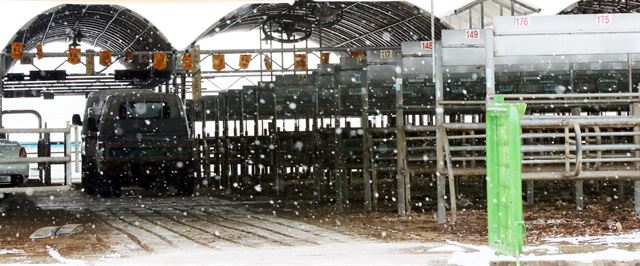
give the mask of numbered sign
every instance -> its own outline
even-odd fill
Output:
[[[265,68],[267,69],[265,70],[271,71],[272,69],[272,59],[267,55],[265,55],[264,60],[263,58]]]
[[[393,51],[391,50],[381,50],[380,53],[380,58],[383,59],[389,59],[393,58]]]
[[[358,58],[364,58],[366,56],[364,51],[351,51],[351,57]]]
[[[11,46],[11,58],[14,60],[21,60],[24,49],[24,44],[19,42],[13,42]]]
[[[307,54],[305,53],[301,53],[303,54],[294,54],[294,70],[306,70],[307,68]]]
[[[242,54],[241,56],[240,54],[239,67],[242,69],[246,69],[248,68],[252,58],[252,55],[250,54]]]
[[[168,61],[167,58],[167,53],[157,52],[158,51],[154,52],[153,57],[154,58],[153,63],[154,69],[161,71],[167,68]]]
[[[127,62],[131,62],[133,60],[134,54],[132,51],[126,51],[124,57],[124,61]]]
[[[596,23],[599,25],[608,25],[612,23],[611,15],[609,14],[598,14],[600,15],[596,15]]]
[[[192,54],[188,53],[184,53],[182,58],[184,70],[188,72],[192,70],[193,66],[193,59]]]
[[[212,57],[213,70],[220,71],[224,69],[226,64],[225,63],[225,59],[224,54],[213,54]]]
[[[37,44],[36,47],[36,52],[38,60],[41,60],[44,56],[43,49],[43,45],[41,44]]]
[[[99,56],[99,64],[104,67],[107,67],[111,65],[112,63],[112,52],[107,50],[108,51],[100,51]]]
[[[78,48],[69,48],[68,52],[68,56],[67,60],[69,63],[74,65],[80,63],[81,61],[81,50]]]
[[[424,50],[432,50],[433,48],[433,42],[431,41],[422,41],[420,44],[421,49]]]
[[[29,65],[33,63],[33,58],[30,56],[25,56],[27,55],[23,56],[20,60],[20,64],[25,65]]]
[[[330,54],[329,52],[321,52],[320,57],[320,63],[323,64],[329,64]]]
[[[515,25],[519,27],[528,27],[529,25],[529,17],[527,16],[517,16],[514,21]]]
[[[475,40],[480,39],[480,31],[477,29],[470,29],[465,31],[466,38],[469,40]]]

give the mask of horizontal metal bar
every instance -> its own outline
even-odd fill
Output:
[[[63,157],[24,157],[8,158],[4,158],[0,159],[0,164],[7,163],[63,163],[70,162],[71,158],[67,156]]]
[[[20,129],[16,128],[0,128],[0,133],[70,133],[70,128],[24,128]]]
[[[631,97],[640,98],[640,93],[568,93],[566,94],[499,94],[506,99],[511,99],[515,98],[520,99],[531,99],[546,98],[550,99],[567,98],[588,98],[617,97]]]
[[[579,176],[575,177],[567,178],[565,172],[526,172],[522,173],[522,179],[525,180],[573,180],[596,179],[613,179],[617,180],[630,179],[640,179],[640,171],[630,170],[607,170],[605,171],[585,171],[581,172]]]
[[[400,46],[387,46],[385,47],[315,47],[285,48],[263,49],[232,49],[210,50],[200,50],[200,54],[234,54],[253,53],[257,54],[276,53],[312,52],[346,52],[356,50],[356,51],[363,50],[361,51],[372,50],[400,50]],[[43,53],[44,58],[51,57],[66,57],[68,56],[67,52],[47,52]],[[171,55],[177,54],[179,55],[184,54],[184,51],[158,51],[160,52]],[[126,52],[113,51],[111,56],[124,56]],[[132,54],[149,54],[157,51],[136,51]],[[37,57],[37,53],[23,53],[23,56]],[[88,54],[82,51],[80,56],[84,57]],[[2,53],[9,58],[10,53]]]
[[[56,186],[51,186],[29,187],[20,187],[4,188],[0,188],[0,193],[11,194],[16,193],[20,194],[25,193],[42,192],[55,192],[66,191],[71,189],[70,185],[60,185]]]
[[[607,144],[605,145],[584,145],[583,148],[584,151],[611,151],[615,150],[624,151],[629,151],[640,150],[640,145],[634,144]],[[521,145],[521,152],[558,152],[565,151],[566,145]],[[478,145],[476,146],[451,146],[450,149],[452,151],[485,151],[487,147]],[[575,151],[575,145],[571,145],[567,148],[571,151]]]

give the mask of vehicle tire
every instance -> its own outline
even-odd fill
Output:
[[[82,158],[82,177],[81,182],[83,191],[88,195],[92,195],[96,193],[96,182],[97,176],[98,174],[96,169],[91,164],[91,163],[86,161],[84,155]]]
[[[193,176],[189,175],[188,175],[183,178],[178,179],[177,183],[175,185],[176,191],[177,189],[177,195],[181,195],[188,196],[193,195],[195,187],[195,182]]]
[[[18,187],[23,185],[25,181],[24,177],[21,175],[17,175],[15,176],[11,176],[11,182],[10,186],[13,187]]]
[[[102,174],[98,174],[98,180],[96,190],[101,197],[117,197],[121,195],[122,191],[122,187],[118,179],[111,176],[109,176]]]

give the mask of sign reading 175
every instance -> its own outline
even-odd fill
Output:
[[[596,15],[596,23],[600,25],[607,25],[611,23],[612,21],[611,16],[608,14],[599,14],[601,15]]]

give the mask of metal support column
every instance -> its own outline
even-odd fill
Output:
[[[396,143],[397,147],[396,164],[396,173],[398,197],[398,214],[402,215],[410,213],[411,209],[410,202],[410,177],[406,160],[407,148],[405,128],[405,121],[403,103],[403,94],[402,77],[396,77],[395,91],[396,93]]]
[[[225,97],[223,107],[223,111],[224,111],[222,120],[223,122],[223,139],[222,144],[223,148],[221,149],[222,155],[222,170],[221,168],[222,175],[222,179],[224,183],[225,187],[227,193],[231,193],[231,186],[232,188],[230,173],[230,164],[229,155],[230,151],[229,134],[229,105],[228,107],[229,99],[229,94],[225,94]]]
[[[486,88],[486,97],[485,101],[487,105],[493,102],[493,98],[495,95],[495,89],[494,56],[494,37],[492,29],[484,29],[485,43],[485,66]]]
[[[435,91],[436,99],[435,103],[436,107],[436,149],[437,165],[436,169],[437,187],[437,222],[443,225],[446,221],[445,196],[444,161],[444,129],[444,110],[441,101],[443,101],[443,88],[442,51],[442,42],[435,42],[433,53],[435,61],[434,70],[435,68]]]
[[[316,83],[314,94],[315,94],[315,99],[313,117],[312,130],[312,134],[314,143],[313,152],[313,162],[312,166],[314,181],[314,196],[319,203],[322,199],[321,191],[322,176],[324,169],[321,169],[321,164],[320,162],[323,158],[320,157],[320,141],[318,121],[319,117],[319,102],[320,96],[319,89]]]
[[[640,216],[640,180],[634,180],[634,194],[635,208],[634,208],[636,216]],[[631,106],[631,115],[636,116],[640,115],[640,103],[633,103]],[[640,144],[640,135],[638,135],[640,132],[640,126],[634,126],[633,130],[636,134],[633,138],[636,145]],[[636,171],[640,171],[640,162],[636,162],[635,167]],[[635,158],[640,158],[640,151],[635,151]]]
[[[343,195],[344,189],[343,190],[344,173],[343,150],[343,146],[341,120],[341,88],[337,80],[335,80],[336,84],[336,98],[337,106],[334,118],[335,128],[335,142],[336,146],[335,163],[335,175],[336,197],[336,204],[339,210],[343,210],[344,206],[344,199]]]
[[[575,182],[575,196],[576,208],[579,212],[580,211],[584,209],[584,197],[583,182],[582,180],[578,180],[576,181]],[[575,107],[571,109],[571,112],[573,116],[580,116],[581,112],[581,108],[579,107]],[[581,141],[580,139],[576,139],[575,142]]]
[[[368,111],[369,107],[369,101],[368,97],[369,93],[369,89],[366,84],[362,89],[362,93],[361,97],[362,101],[361,124],[363,132],[362,144],[363,154],[362,160],[363,166],[363,174],[364,204],[366,211],[372,211],[372,203],[371,172],[371,148],[369,138],[370,140],[371,136],[369,125],[369,115]]]
[[[2,112],[3,108],[4,88],[4,82],[3,82],[5,74],[5,55],[2,53],[0,53],[0,113]],[[2,115],[0,115],[0,128],[3,128],[2,117]],[[5,134],[0,134],[0,137],[3,138]]]

